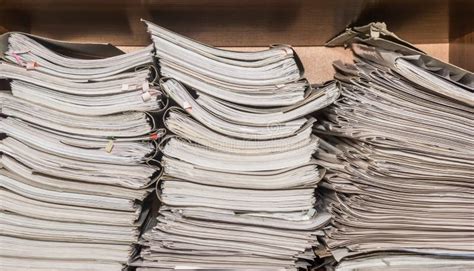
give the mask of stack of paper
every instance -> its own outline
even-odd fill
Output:
[[[315,132],[325,137],[317,156],[319,163],[329,169],[322,186],[328,189],[326,201],[327,210],[333,214],[332,226],[326,233],[326,243],[337,259],[348,256],[379,252],[395,251],[454,257],[471,260],[470,269],[474,258],[474,200],[474,151],[474,92],[474,74],[437,60],[421,53],[405,52],[401,46],[397,50],[393,42],[391,49],[381,46],[373,47],[365,44],[353,43],[352,48],[357,57],[354,65],[335,63],[338,78],[342,88],[342,98],[325,111],[325,118]],[[450,263],[448,259],[442,260],[419,257],[411,260],[405,255],[405,260],[412,265],[419,259],[419,268],[440,261],[440,267]],[[358,260],[362,266],[376,268],[388,255],[383,253],[374,261]],[[357,262],[342,264],[341,270],[359,270]],[[464,261],[452,261],[453,265],[462,265]],[[374,41],[382,39],[377,33],[378,39],[360,39]],[[362,32],[355,35],[364,36],[371,34]]]
[[[301,78],[303,71],[299,61],[291,47],[282,45],[272,47],[271,49],[259,52],[240,52],[224,50],[208,46],[179,35],[156,25],[147,22],[148,30],[152,36],[158,59],[160,71],[163,76],[173,78],[197,90],[198,94],[207,95],[220,99],[224,102],[230,102],[250,106],[290,106],[305,99],[305,92],[308,88],[308,82]]]
[[[0,144],[1,161],[0,180],[1,189],[0,236],[0,265],[2,270],[121,270],[134,252],[134,247],[140,232],[140,227],[147,213],[142,207],[142,203],[152,190],[150,186],[156,178],[158,168],[146,162],[156,153],[153,141],[164,133],[157,129],[146,112],[161,109],[160,91],[149,86],[150,73],[147,67],[152,63],[152,46],[133,53],[103,58],[75,58],[70,56],[73,52],[80,55],[84,51],[72,50],[76,47],[94,48],[94,46],[61,43],[18,33],[10,33],[1,37],[4,60],[0,64],[0,78],[9,82],[9,89],[0,92],[0,131],[3,135]],[[69,56],[49,48],[59,44],[69,49]],[[105,47],[97,45],[97,49]]]
[[[332,103],[340,95],[337,86],[333,83],[313,89],[300,79],[302,71],[298,68],[293,51],[288,47],[277,47],[264,51],[249,53],[226,51],[201,44],[156,26],[148,24],[154,40],[161,72],[169,78],[161,80],[161,89],[180,106],[170,108],[164,117],[165,125],[173,134],[159,144],[164,155],[161,161],[164,173],[159,184],[159,197],[162,202],[155,227],[143,235],[141,258],[134,263],[141,270],[160,270],[178,268],[291,270],[310,266],[314,256],[312,248],[318,244],[317,237],[331,217],[325,212],[316,212],[315,205],[319,199],[315,194],[315,188],[325,172],[312,161],[312,155],[318,147],[319,141],[311,132],[314,119],[305,116]]]

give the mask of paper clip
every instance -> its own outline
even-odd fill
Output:
[[[285,53],[289,55],[292,55],[293,54],[293,50],[290,48],[285,46],[284,49]]]
[[[28,70],[32,70],[36,68],[37,66],[38,68],[38,66],[37,62],[27,62],[26,65],[26,69]]]
[[[189,112],[192,111],[192,106],[186,101],[184,101],[183,104],[183,108],[187,111]]]
[[[114,146],[114,142],[113,140],[109,140],[105,148],[106,152],[111,153]]]
[[[379,30],[373,27],[370,27],[370,36],[373,38],[378,38],[380,37],[380,33]]]
[[[20,56],[15,52],[12,52],[12,56],[14,57],[18,64],[18,65],[23,66],[24,66],[23,61],[22,61]]]
[[[143,92],[147,92],[150,88],[150,86],[148,82],[144,82],[142,85],[142,90]]]
[[[144,102],[146,102],[150,100],[151,99],[151,95],[150,92],[144,92],[141,96]]]
[[[158,133],[154,133],[150,135],[150,139],[154,141],[158,140],[160,137]]]

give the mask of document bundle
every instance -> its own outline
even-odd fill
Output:
[[[0,95],[1,116],[0,121],[0,167],[1,204],[0,209],[0,270],[121,270],[133,254],[147,210],[142,204],[153,189],[152,185],[160,169],[151,161],[156,147],[153,141],[163,135],[163,131],[157,128],[147,112],[162,109],[161,92],[150,84],[153,74],[149,68],[152,62],[152,46],[127,54],[117,54],[116,49],[107,45],[99,45],[64,43],[20,33],[8,33],[0,37],[2,53],[0,64],[0,77],[3,83]]]
[[[233,51],[216,48],[193,40],[146,21],[153,44],[126,54],[111,45],[67,43],[17,32],[0,35],[0,270],[16,271],[139,270],[314,270],[325,264],[340,271],[401,270],[474,270],[474,74],[431,57],[389,31],[382,22],[351,28],[329,42],[329,46],[350,46],[355,56],[354,64],[334,63],[337,80],[313,86],[304,77],[304,69],[294,50],[288,45],[274,45],[262,51]]]
[[[143,235],[141,257],[133,264],[140,270],[162,270],[186,268],[249,270],[294,270],[310,266],[315,256],[312,248],[318,244],[317,237],[323,235],[322,228],[330,221],[329,213],[316,211],[315,204],[321,199],[315,193],[315,188],[325,172],[311,159],[319,144],[319,139],[312,134],[313,118],[308,115],[332,103],[340,94],[335,82],[314,88],[301,78],[303,72],[292,49],[286,46],[276,46],[260,52],[238,52],[219,49],[202,44],[152,24],[147,24],[153,40],[162,77],[160,86],[163,92],[178,105],[167,110],[163,117],[164,124],[170,133],[161,143],[163,175],[157,185],[158,196],[162,203],[155,224]]]
[[[321,186],[325,188],[324,196],[326,209],[333,216],[330,228],[325,231],[325,243],[337,260],[343,260],[337,270],[364,270],[408,268],[422,270],[461,268],[455,270],[471,270],[474,266],[474,183],[473,179],[474,165],[474,74],[435,59],[400,42],[381,23],[353,29],[336,38],[345,43],[352,43],[352,49],[356,57],[355,64],[335,63],[336,77],[341,85],[342,97],[324,112],[324,117],[314,132],[322,138],[317,156],[318,163],[329,169]]]

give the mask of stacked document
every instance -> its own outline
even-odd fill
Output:
[[[324,112],[325,117],[314,132],[323,137],[321,148],[317,154],[318,162],[329,169],[322,185],[326,190],[326,208],[333,216],[331,228],[326,231],[325,242],[337,260],[378,252],[370,259],[359,259],[341,264],[340,270],[357,270],[361,267],[376,269],[393,260],[393,266],[403,267],[403,262],[416,269],[448,266],[465,266],[463,270],[472,269],[474,258],[474,177],[474,108],[474,74],[435,59],[420,52],[415,54],[404,51],[402,46],[397,50],[393,42],[389,49],[375,43],[371,45],[364,43],[352,43],[352,49],[356,56],[355,64],[335,63],[336,77],[341,82],[342,98]],[[399,255],[392,256],[388,252],[424,254],[431,257]],[[356,32],[358,39],[376,41],[382,39],[360,38],[372,34],[364,32]],[[372,25],[376,30],[381,25]]]
[[[156,128],[147,112],[162,109],[161,92],[149,83],[153,76],[148,67],[152,62],[152,46],[131,53],[105,57],[100,52],[109,47],[105,45],[82,45],[58,42],[19,33],[9,33],[1,37],[4,61],[0,61],[0,78],[8,83],[8,87],[0,92],[0,131],[2,138],[0,142],[1,227],[0,270],[121,270],[135,251],[133,244],[138,240],[141,225],[147,213],[141,206],[152,190],[158,169],[151,160],[155,152],[154,140],[163,135],[163,131]]]
[[[306,116],[332,103],[340,93],[334,82],[313,89],[301,78],[302,70],[298,67],[294,52],[288,47],[275,47],[265,51],[246,53],[217,49],[186,38],[154,25],[148,24],[154,41],[161,72],[167,77],[161,79],[161,90],[179,106],[171,107],[164,115],[164,124],[172,134],[166,137],[161,143],[163,174],[158,185],[158,196],[162,203],[155,226],[143,235],[141,256],[134,264],[140,270],[166,270],[186,268],[249,270],[294,270],[310,266],[315,257],[313,248],[318,245],[317,237],[323,234],[322,229],[330,220],[330,214],[316,211],[315,206],[319,199],[315,194],[315,188],[325,172],[311,159],[319,144],[319,139],[311,133],[315,119]]]
[[[239,105],[263,107],[291,106],[305,99],[308,82],[301,78],[303,71],[301,64],[291,47],[282,45],[272,47],[271,49],[259,52],[236,52],[210,47],[182,36],[156,25],[147,22],[148,29],[152,37],[155,47],[161,74],[165,77],[171,77],[196,90],[199,94],[208,96]]]

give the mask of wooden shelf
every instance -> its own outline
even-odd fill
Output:
[[[450,36],[449,45],[450,43],[449,52],[449,61],[454,64],[462,67],[470,71],[474,71],[474,1],[470,1],[470,4],[464,6],[458,5],[451,6],[450,13],[450,23],[449,38]]]
[[[404,39],[416,44],[428,44],[456,42],[450,51],[456,64],[472,69],[472,62],[457,56],[472,43],[472,35],[463,35],[467,40],[451,37],[454,32],[453,25],[460,25],[472,34],[474,1],[468,0],[305,0],[112,0],[46,0],[42,1],[28,0],[0,0],[0,31],[22,31],[63,40],[87,42],[107,42],[120,46],[143,46],[150,43],[150,39],[140,18],[152,21],[177,32],[216,46],[248,47],[265,46],[274,43],[284,43],[296,46],[320,46],[351,24],[363,24],[373,21],[385,21],[391,30]]]

